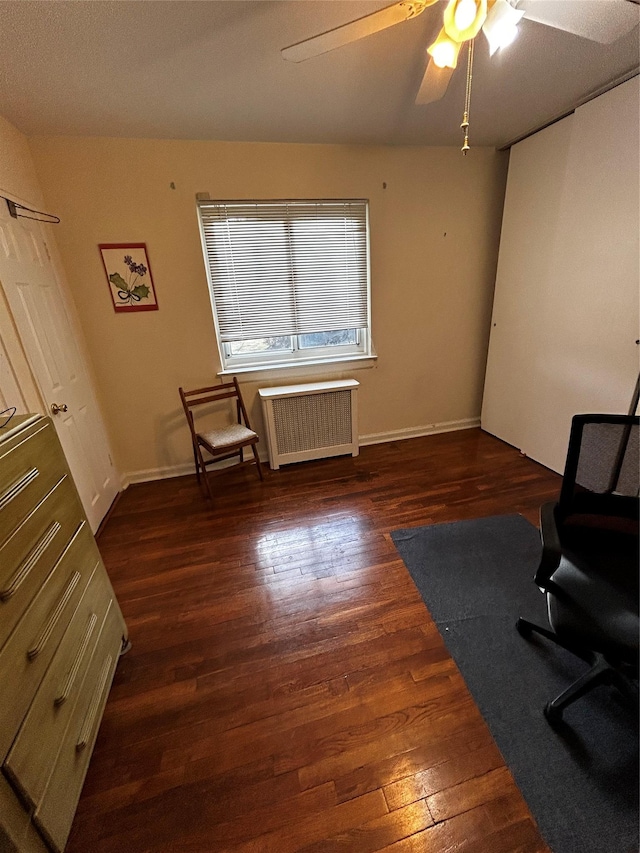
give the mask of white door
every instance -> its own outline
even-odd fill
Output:
[[[77,346],[75,328],[47,246],[44,229],[40,223],[21,217],[16,219],[11,217],[3,200],[0,204],[0,279],[28,359],[46,405],[54,423],[92,529],[96,530],[118,492],[118,481],[109,451],[108,442],[83,356]]]
[[[528,456],[559,473],[564,469],[572,416],[579,413],[627,413],[638,375],[639,303],[639,121],[640,89],[637,76],[576,109],[575,113],[520,142],[511,149],[482,412],[482,428],[521,449]]]

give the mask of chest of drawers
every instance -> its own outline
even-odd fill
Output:
[[[80,502],[51,420],[37,415],[14,417],[0,434],[0,853],[41,853],[64,850],[118,658],[127,641],[127,629]]]

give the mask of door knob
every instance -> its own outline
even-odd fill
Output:
[[[50,407],[52,414],[57,414],[60,412],[67,412],[68,408],[66,404],[62,404],[52,403]]]

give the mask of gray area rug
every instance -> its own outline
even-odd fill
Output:
[[[392,531],[392,538],[485,719],[548,845],[556,853],[638,853],[638,729],[636,717],[612,688],[599,687],[565,711],[563,725],[554,731],[541,713],[545,704],[584,672],[588,665],[542,638],[523,639],[514,628],[519,615],[548,627],[544,597],[532,581],[541,553],[539,532],[521,516],[512,515]]]

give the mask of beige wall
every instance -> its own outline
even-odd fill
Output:
[[[37,178],[27,139],[21,132],[0,115],[0,193],[32,206],[42,203],[42,193]]]
[[[474,149],[466,159],[455,149],[235,143],[55,137],[31,139],[31,149],[47,203],[63,219],[56,235],[90,350],[119,469],[134,479],[177,470],[190,460],[190,449],[176,388],[215,382],[220,368],[197,225],[195,193],[208,192],[212,198],[297,198],[364,197],[370,199],[373,341],[379,357],[374,368],[338,373],[360,380],[360,435],[371,440],[426,431],[431,427],[479,417],[506,170],[506,157],[488,149]],[[114,314],[97,246],[101,242],[146,242],[159,304],[158,312]],[[255,426],[262,427],[256,389],[261,386],[291,384],[300,373],[280,372],[244,384]],[[318,370],[317,380],[337,375]]]

